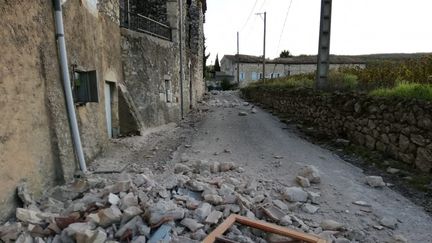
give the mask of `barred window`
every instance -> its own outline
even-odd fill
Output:
[[[97,78],[96,71],[75,71],[73,78],[73,87],[74,93],[73,91],[74,99],[75,103],[99,102]]]

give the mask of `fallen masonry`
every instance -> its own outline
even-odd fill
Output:
[[[295,231],[307,233],[331,241],[340,242],[361,241],[359,231],[333,219],[322,218],[321,195],[319,191],[320,173],[315,167],[309,166],[300,169],[291,186],[286,186],[270,180],[261,180],[245,173],[243,169],[230,162],[221,162],[182,160],[181,164],[174,165],[160,180],[148,170],[142,174],[125,173],[103,177],[89,174],[87,178],[78,179],[70,185],[60,186],[48,191],[40,200],[34,201],[23,184],[17,189],[25,207],[16,209],[16,218],[0,226],[0,242],[31,242],[46,243],[75,242],[79,243],[102,242],[200,242],[230,216],[234,214],[283,226]],[[232,225],[224,236],[228,240],[242,242],[295,242],[271,233],[259,231],[240,225]],[[375,229],[392,231],[397,228],[398,221],[390,217],[384,217],[373,224]],[[372,210],[372,206],[362,201],[353,201],[354,205]],[[310,185],[301,183],[303,187],[294,186],[300,181],[310,181]]]

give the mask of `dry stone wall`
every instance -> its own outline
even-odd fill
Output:
[[[243,89],[243,94],[246,98],[262,104],[282,113],[290,116],[297,120],[312,124],[317,127],[319,131],[331,137],[349,139],[353,144],[360,145],[372,150],[378,150],[394,158],[413,165],[423,171],[432,172],[432,120],[431,116],[432,104],[426,101],[379,98],[357,93],[322,93],[309,89],[294,89],[282,90],[258,88]]]

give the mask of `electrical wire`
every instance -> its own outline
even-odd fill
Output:
[[[283,35],[283,34],[286,24],[288,17],[292,4],[293,0],[291,0],[288,8],[286,14],[283,26],[281,32],[277,47],[277,51],[276,52],[280,51],[279,50],[280,45]]]
[[[244,30],[244,29],[248,23],[250,19],[250,17],[251,17],[258,2],[258,0],[256,0],[254,4],[252,9],[251,10],[249,15],[245,23],[241,29],[240,32]]]
[[[290,0],[290,3],[287,10],[285,18],[281,32],[277,47],[276,52],[277,53],[278,53],[280,46],[281,41],[283,36],[283,34],[286,24],[288,17],[292,4],[293,0]],[[274,73],[276,68],[277,64],[274,65],[273,73]]]
[[[263,8],[266,2],[266,0],[264,0],[259,9],[260,12]]]

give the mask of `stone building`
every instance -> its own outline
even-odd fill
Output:
[[[246,85],[249,83],[262,79],[263,75],[262,71],[263,71],[262,57],[246,55],[225,55],[221,60],[221,71],[229,75],[233,75],[235,77],[235,81],[239,80],[241,87]],[[266,66],[265,68],[266,72],[265,76],[267,79],[276,78],[299,74],[312,73],[316,71],[316,64],[317,60],[316,56],[295,56],[297,57],[283,58],[279,58],[270,60],[266,60]],[[366,64],[361,58],[346,56],[331,56],[330,61],[330,69],[337,69],[340,67],[359,67],[364,68]],[[237,63],[239,63],[239,79],[237,77]]]
[[[63,0],[62,5],[68,65],[75,110],[85,158],[88,163],[105,149],[111,138],[132,133],[139,133],[147,128],[181,119],[182,102],[184,114],[202,97],[204,91],[203,72],[203,24],[206,5],[204,0],[183,0],[183,16],[179,14],[179,1],[173,0],[156,1],[152,0]],[[53,0],[36,0],[32,1],[3,1],[0,5],[0,23],[4,26],[0,30],[0,77],[0,166],[0,221],[12,214],[16,203],[15,192],[17,185],[25,181],[36,198],[50,187],[71,180],[78,168],[68,116],[58,54],[55,27]],[[182,42],[184,78],[180,78],[180,35]],[[183,18],[182,35],[179,26],[179,18]],[[161,36],[159,31],[158,26],[163,26]],[[183,86],[183,97],[179,86]]]

